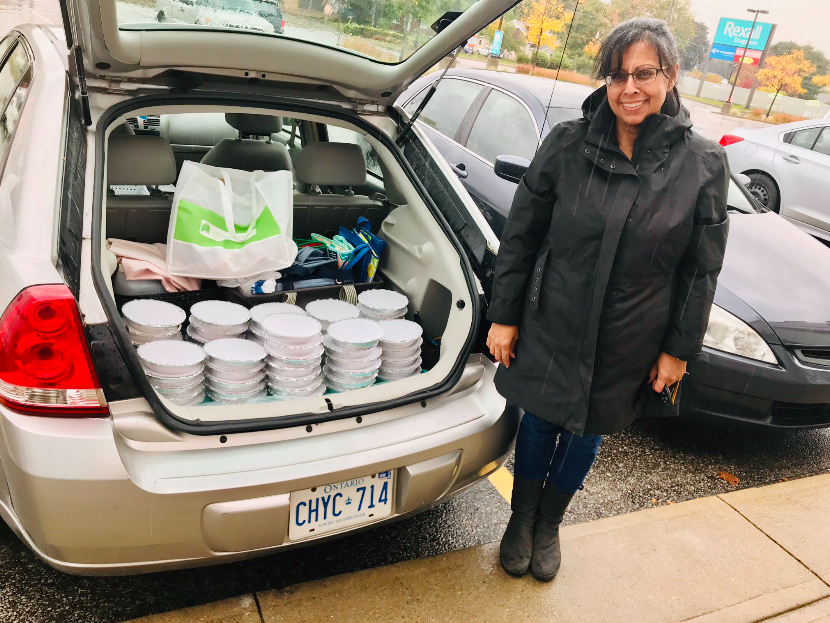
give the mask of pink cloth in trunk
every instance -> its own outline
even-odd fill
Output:
[[[166,260],[166,244],[158,243],[151,244],[141,243],[119,239],[108,239],[109,248],[117,257],[122,266],[127,280],[160,280],[163,286],[167,292],[174,292],[199,290],[201,286],[201,279],[171,275],[168,271]]]

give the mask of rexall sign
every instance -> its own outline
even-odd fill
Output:
[[[714,44],[718,44],[742,48],[746,47],[749,38],[749,49],[758,50],[763,50],[767,44],[773,24],[757,22],[753,30],[752,21],[748,20],[728,18],[721,18],[714,39]]]

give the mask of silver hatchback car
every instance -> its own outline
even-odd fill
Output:
[[[372,59],[372,48],[353,51],[317,34],[280,36],[223,27],[143,21],[142,4],[110,0],[63,0],[57,20],[23,10],[0,14],[0,262],[0,514],[20,538],[47,563],[67,573],[126,574],[238,560],[330,539],[419,513],[469,488],[503,465],[509,455],[521,415],[494,390],[495,365],[483,355],[483,317],[498,241],[440,154],[392,103],[410,82],[506,9],[510,1],[482,0],[466,11],[438,20],[434,31],[422,27],[393,61]],[[378,271],[383,284],[410,297],[408,317],[420,320],[433,351],[431,364],[414,377],[337,394],[255,404],[180,406],[152,388],[142,368],[120,312],[124,301],[150,296],[187,306],[194,300],[228,297],[228,290],[203,284],[200,291],[169,293],[152,289],[153,284],[119,281],[120,267],[107,242],[118,237],[150,245],[165,242],[177,174],[185,160],[209,161],[219,166],[271,170],[287,156],[294,178],[294,236],[326,231],[365,215],[388,243]],[[305,293],[286,290],[268,299],[301,303]],[[355,290],[335,284],[325,296],[350,298]],[[337,143],[357,143],[361,150],[331,148]]]

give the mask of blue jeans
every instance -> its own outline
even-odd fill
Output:
[[[586,434],[580,437],[555,424],[548,422],[525,411],[518,431],[515,449],[515,459],[514,472],[515,476],[531,480],[540,480],[549,476],[550,480],[562,494],[572,494],[579,490],[595,461],[603,436]]]

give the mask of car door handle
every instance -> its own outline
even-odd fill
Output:
[[[454,164],[450,163],[450,165],[453,170],[459,178],[464,179],[468,177],[468,173],[464,164],[462,163]]]
[[[787,155],[782,158],[786,161],[793,164],[798,164],[800,163],[800,159],[796,156],[792,155]]]

